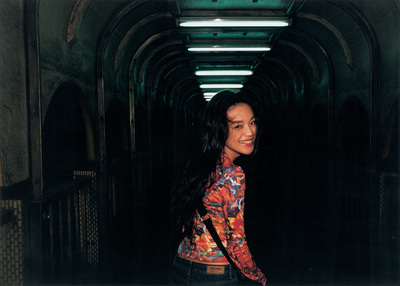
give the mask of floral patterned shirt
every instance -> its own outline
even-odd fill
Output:
[[[246,241],[244,226],[244,211],[245,177],[242,168],[233,164],[225,152],[222,158],[222,163],[217,166],[215,183],[206,190],[203,201],[207,211],[210,215],[214,226],[222,242],[230,256],[244,275],[250,279],[265,285],[266,281],[266,277],[256,265],[251,254]],[[205,225],[201,220],[200,216],[197,212],[194,221],[194,228],[193,243],[187,238],[183,239],[178,249],[178,256],[195,261],[206,263],[215,263],[228,262],[224,255],[219,249]]]

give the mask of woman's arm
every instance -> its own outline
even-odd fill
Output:
[[[224,224],[224,228],[226,240],[224,243],[229,254],[238,267],[245,276],[262,284],[265,285],[266,281],[266,277],[257,266],[250,252],[246,239],[244,227],[244,205],[245,183],[245,177],[241,167],[237,167],[231,172],[226,172],[221,179],[218,186],[217,191],[222,197],[222,206],[225,223]]]

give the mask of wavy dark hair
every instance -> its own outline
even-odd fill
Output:
[[[200,144],[195,147],[184,169],[178,178],[173,188],[172,205],[176,218],[178,228],[184,227],[183,235],[192,240],[192,231],[196,209],[202,202],[206,188],[214,183],[213,175],[216,169],[224,149],[229,133],[229,127],[227,115],[228,110],[233,106],[244,103],[249,105],[255,114],[254,101],[243,93],[237,93],[227,90],[218,93],[211,99],[206,108],[199,129],[197,142]],[[255,146],[256,151],[258,140],[258,136],[256,135]]]

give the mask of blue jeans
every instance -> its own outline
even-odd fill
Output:
[[[171,281],[173,285],[235,285],[238,280],[238,275],[231,265],[218,265],[198,263],[191,261],[175,256],[173,266],[173,270],[171,276]]]

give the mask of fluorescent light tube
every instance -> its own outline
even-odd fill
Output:
[[[204,92],[203,94],[203,98],[207,101],[209,101],[219,92]]]
[[[204,47],[200,47],[190,46],[192,47],[188,47],[188,51],[195,52],[214,52],[212,51],[221,52],[233,52],[252,51],[254,52],[259,51],[270,51],[271,49],[270,47],[266,46],[252,47],[254,46],[244,47],[232,47],[216,46]]]
[[[222,89],[227,88],[225,89],[234,88],[242,88],[243,86],[243,84],[202,84],[201,83],[200,88],[207,89]]]
[[[200,76],[248,76],[253,74],[253,71],[249,70],[197,70],[199,71],[195,71],[195,75]]]
[[[204,18],[198,17],[188,18],[190,17],[184,18],[184,17],[179,19],[179,26],[184,27],[286,27],[290,25],[290,18],[259,18],[255,17],[239,18]]]
[[[207,98],[212,97],[218,93],[219,92],[204,92],[203,95],[206,99],[207,96]]]

